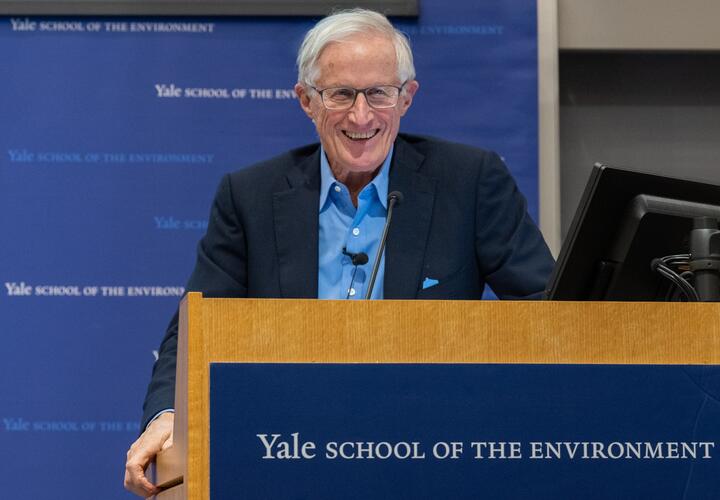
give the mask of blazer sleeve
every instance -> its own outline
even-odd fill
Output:
[[[198,244],[196,265],[186,286],[186,291],[198,291],[209,297],[247,297],[247,248],[243,227],[234,202],[230,176],[226,174],[221,181],[212,205],[206,234]],[[160,412],[174,407],[178,325],[179,313],[176,311],[167,328],[165,336],[160,346],[158,359],[155,363],[143,406],[141,430],[145,428],[152,418]]]
[[[482,275],[499,298],[513,300],[543,298],[549,277],[554,266],[554,260],[539,229],[528,213],[526,200],[517,187],[515,182],[504,163],[496,153],[487,153],[484,158],[480,178],[478,183],[476,221],[476,252]]]

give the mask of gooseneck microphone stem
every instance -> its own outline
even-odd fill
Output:
[[[383,231],[382,237],[380,243],[373,266],[369,283],[365,298],[366,300],[371,298],[372,293],[386,243],[389,228],[391,221],[393,209],[396,204],[400,204],[403,199],[402,193],[398,191],[393,191],[388,196],[387,200],[388,208],[386,220]]]

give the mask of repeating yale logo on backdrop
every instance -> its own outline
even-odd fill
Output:
[[[207,227],[211,201],[223,174],[318,140],[315,131],[294,96],[296,50],[312,18],[118,18],[13,16],[0,19],[1,53],[5,78],[0,81],[4,118],[0,123],[0,220],[4,236],[0,251],[0,330],[3,340],[0,373],[7,382],[0,390],[0,447],[16,459],[3,465],[0,476],[7,497],[42,498],[77,496],[77,461],[84,456],[84,487],[90,498],[126,498],[118,479],[127,447],[137,434],[142,401],[153,361],[152,351],[158,348],[193,266],[197,244]],[[420,20],[400,20],[398,25],[411,37],[421,90],[402,125],[405,132],[433,135],[498,151],[507,161],[528,200],[531,213],[537,214],[537,66],[535,0],[456,3],[426,0]],[[17,477],[29,477],[42,469],[45,481],[17,482]]]

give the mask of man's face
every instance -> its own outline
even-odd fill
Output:
[[[355,174],[372,173],[382,165],[398,133],[400,120],[410,106],[418,85],[414,80],[406,83],[396,106],[392,108],[376,109],[369,106],[363,93],[358,95],[352,108],[345,110],[329,110],[325,108],[319,94],[309,87],[298,84],[295,88],[304,111],[313,120],[333,172],[338,179]],[[329,44],[323,50],[318,60],[319,75],[314,86],[320,90],[332,87],[364,88],[382,85],[394,85],[399,87],[403,82],[398,81],[396,56],[392,41],[382,36],[361,35]]]

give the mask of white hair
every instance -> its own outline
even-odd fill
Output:
[[[412,52],[407,37],[401,32],[394,28],[385,16],[377,12],[370,10],[357,8],[339,11],[324,18],[320,21],[306,34],[297,56],[298,76],[298,82],[302,84],[314,85],[319,72],[317,62],[323,49],[329,44],[347,39],[360,34],[376,34],[387,37],[393,43],[396,55],[398,76],[400,83],[416,78]]]

